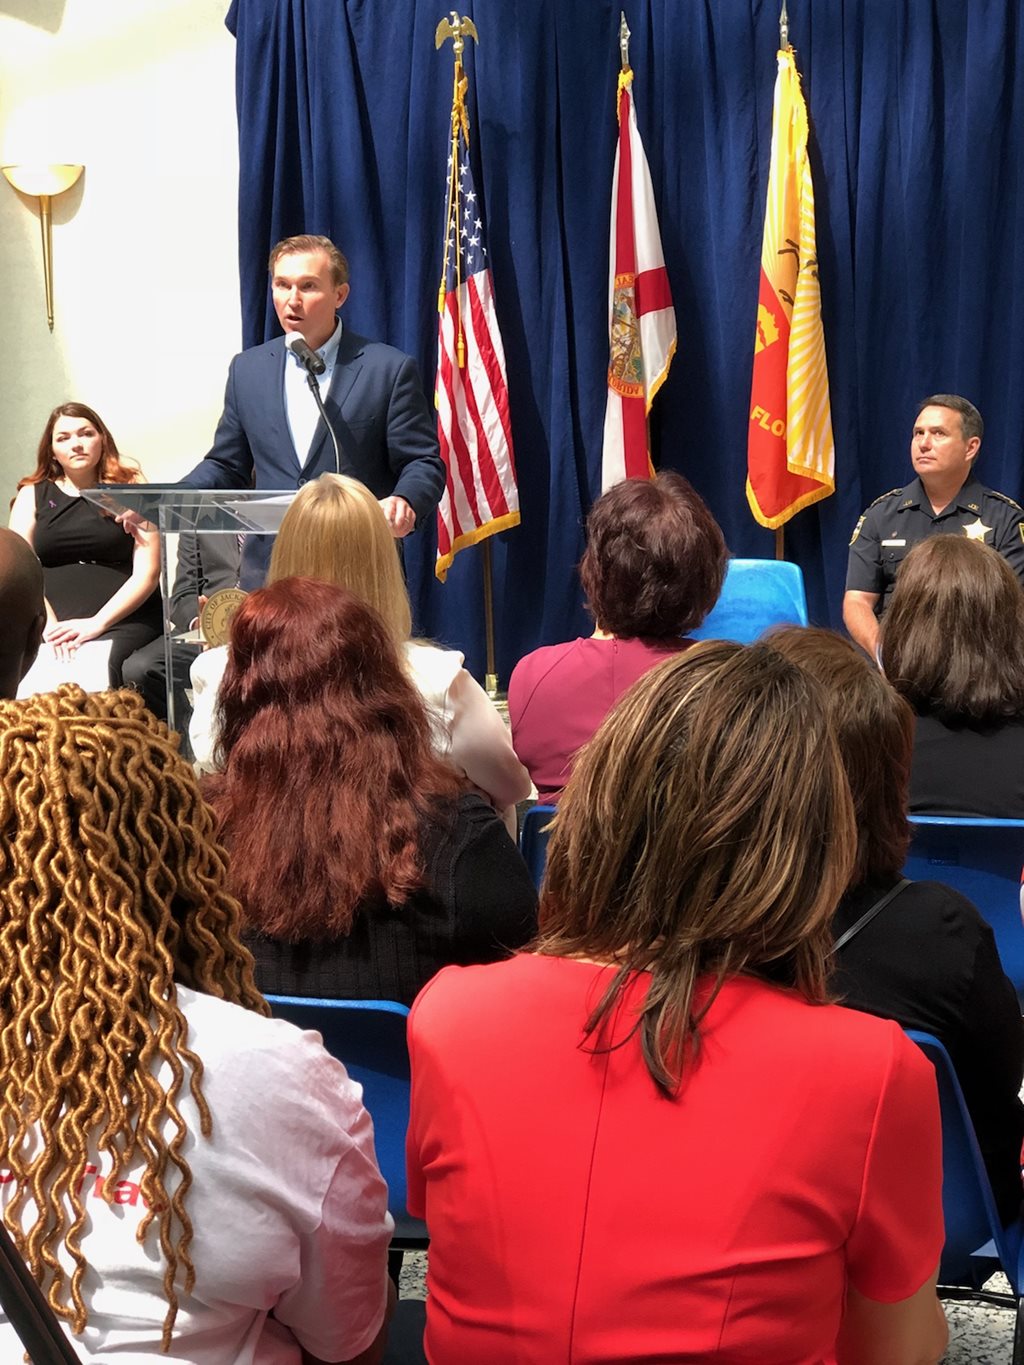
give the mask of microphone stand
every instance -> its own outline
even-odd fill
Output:
[[[330,435],[334,450],[336,473],[340,475],[340,451],[337,437],[331,422],[327,415],[321,395],[319,383],[313,371],[310,361],[304,359],[303,363],[306,369],[306,381],[315,400],[322,418]]]

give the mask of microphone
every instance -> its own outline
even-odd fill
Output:
[[[337,435],[325,409],[317,376],[326,371],[326,365],[322,357],[310,347],[301,333],[294,332],[286,335],[285,346],[306,368],[306,381],[330,436],[334,452],[336,473],[341,474],[340,450]]]
[[[322,357],[310,347],[303,336],[297,332],[292,332],[287,335],[285,339],[286,348],[301,362],[312,375],[321,375],[325,370],[326,366]]]

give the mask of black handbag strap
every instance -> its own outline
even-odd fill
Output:
[[[873,903],[865,913],[836,940],[833,948],[837,951],[843,947],[889,904],[904,888],[911,884],[909,879],[903,878],[895,886]]]

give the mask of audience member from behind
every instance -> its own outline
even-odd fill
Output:
[[[926,541],[910,551],[900,572],[882,628],[881,663],[887,678],[912,706],[917,716],[910,786],[910,810],[947,814],[1024,818],[1024,590],[1003,556],[978,541],[943,535]]]
[[[122,665],[132,653],[158,637],[164,628],[159,587],[159,538],[155,530],[138,527],[129,535],[81,494],[103,483],[130,484],[140,480],[139,470],[121,456],[108,428],[91,407],[70,401],[51,412],[40,441],[36,470],[21,480],[11,509],[10,526],[33,547],[44,568],[47,621],[43,639],[61,656],[72,656],[82,644],[95,640],[110,641],[109,678],[112,687],[122,685]]]
[[[312,1035],[268,1017],[239,937],[238,905],[225,890],[225,854],[213,836],[213,818],[174,742],[132,691],[88,695],[67,683],[53,693],[0,703],[0,895],[5,949],[0,956],[0,1021],[4,1042],[4,1084],[0,1097],[0,1200],[6,1225],[84,1362],[161,1359],[180,1365],[217,1365],[228,1360],[380,1362],[388,1301],[386,1254],[392,1226],[360,1090]],[[23,1352],[12,1325],[0,1314],[0,1360],[16,1362]]]
[[[897,1025],[827,1003],[831,916],[855,863],[856,831],[849,791],[818,684],[768,647],[710,640],[648,672],[620,701],[580,757],[554,820],[535,951],[503,964],[442,972],[420,995],[409,1018],[412,1073],[408,1208],[431,1228],[426,1345],[432,1363],[583,1359],[626,1363],[716,1359],[852,1365],[938,1361],[947,1333],[934,1290],[942,1242],[940,1131],[934,1072]]]
[[[595,625],[593,636],[537,649],[519,661],[509,681],[508,702],[514,749],[528,769],[542,802],[557,801],[568,779],[576,753],[591,736],[621,694],[651,667],[687,647],[686,632],[698,627],[719,598],[728,557],[722,532],[706,505],[685,478],[674,472],[661,472],[653,479],[628,479],[614,486],[595,501],[587,521],[587,546],[580,565],[580,578]]]
[[[771,645],[822,683],[850,785],[858,824],[858,855],[850,886],[832,921],[838,941],[873,910],[875,915],[839,948],[833,985],[844,1004],[937,1036],[947,1048],[960,1080],[1004,1223],[1017,1219],[1021,1201],[1020,1151],[1024,1137],[1024,1110],[1018,1097],[1024,1075],[1024,1029],[1016,993],[1003,971],[990,927],[964,895],[937,882],[903,882],[901,871],[910,838],[907,801],[914,721],[909,706],[851,643],[825,630],[790,628],[770,636]]]
[[[530,796],[530,778],[514,753],[507,729],[489,698],[463,666],[463,654],[411,638],[411,608],[391,529],[377,499],[361,482],[344,476],[326,474],[304,486],[285,515],[271,557],[268,584],[292,576],[309,576],[347,588],[380,613],[408,674],[431,714],[434,748],[502,814],[510,833],[515,834],[515,804]],[[209,650],[192,667],[195,707],[189,735],[200,767],[213,771],[216,740],[215,709],[217,689],[226,664],[226,650]]]
[[[206,788],[232,856],[230,884],[242,903],[261,989],[270,993],[320,997],[383,998],[410,1003],[423,984],[444,964],[495,961],[529,940],[536,928],[536,895],[521,855],[494,811],[475,793],[460,791],[459,778],[433,751],[428,715],[381,617],[352,593],[326,582],[291,577],[250,595],[233,619],[230,658],[219,701],[225,771],[208,779]]]
[[[35,554],[23,538],[11,530],[0,528],[0,620],[4,623],[0,635],[0,698],[14,698],[19,684],[35,660],[46,623],[42,568]]]

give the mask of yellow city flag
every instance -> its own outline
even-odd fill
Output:
[[[817,263],[813,188],[807,151],[808,117],[792,49],[778,51],[778,73],[774,97],[771,153],[762,252],[748,436],[747,499],[756,521],[769,528],[781,527],[798,511],[834,492],[834,449]]]

